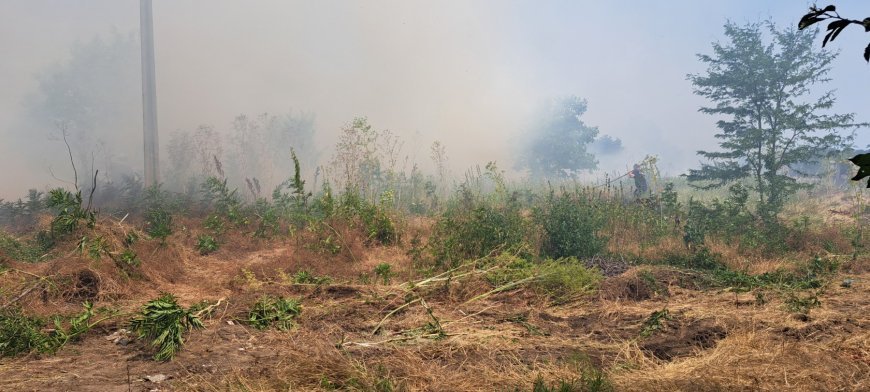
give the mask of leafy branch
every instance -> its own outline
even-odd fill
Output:
[[[827,20],[831,21],[827,27],[827,33],[821,46],[825,47],[828,42],[832,42],[845,28],[853,24],[863,26],[866,32],[870,32],[870,17],[859,20],[849,19],[841,17],[837,11],[835,5],[829,5],[821,9],[815,5],[810,7],[809,12],[802,17],[798,24],[798,28],[802,30],[815,24]],[[854,181],[859,181],[870,176],[870,154],[860,154],[848,160],[859,167],[858,173],[851,179]],[[864,50],[863,56],[866,62],[870,62],[870,43]],[[870,188],[870,179],[868,179],[867,188]]]

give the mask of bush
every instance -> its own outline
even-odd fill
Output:
[[[384,285],[387,285],[391,281],[393,274],[391,265],[387,263],[381,263],[375,266],[374,271],[375,275],[379,277]]]
[[[190,330],[203,328],[202,320],[190,310],[186,310],[178,304],[175,296],[165,292],[160,297],[145,304],[140,313],[131,322],[131,330],[137,333],[139,337],[150,340],[150,345],[157,349],[153,358],[158,361],[166,361],[172,359],[184,344],[183,335]]]
[[[528,223],[517,206],[513,204],[498,206],[493,202],[469,200],[467,204],[450,206],[438,219],[428,246],[438,266],[454,266],[465,260],[484,257],[499,249],[504,250],[519,249],[526,246],[531,233]]]
[[[562,259],[544,261],[538,269],[539,278],[532,283],[532,287],[538,291],[544,293],[557,302],[562,303],[590,293],[595,291],[603,277],[598,270],[588,268],[581,262],[574,258],[564,258]]]
[[[563,193],[557,196],[551,193],[545,203],[536,209],[536,220],[541,226],[543,235],[541,249],[541,256],[552,258],[575,257],[581,258],[594,256],[603,251],[607,244],[607,239],[599,235],[606,222],[606,218],[591,202],[586,195]]]
[[[218,250],[219,246],[218,242],[214,237],[207,235],[200,235],[197,240],[197,244],[196,247],[201,255],[206,255],[214,252]]]
[[[598,270],[588,268],[575,258],[549,259],[540,263],[536,263],[507,254],[503,254],[495,258],[494,262],[505,266],[505,268],[497,269],[487,274],[487,280],[496,287],[503,286],[529,278],[528,286],[540,294],[548,296],[557,303],[563,303],[594,292],[603,278],[602,274]]]
[[[302,284],[317,284],[315,285],[328,284],[331,280],[331,278],[327,276],[316,276],[310,272],[306,270],[299,270],[292,278],[293,283]]]
[[[93,227],[96,221],[96,213],[82,207],[83,201],[81,191],[78,191],[74,194],[61,188],[57,188],[50,191],[48,199],[47,206],[55,210],[57,215],[53,220],[51,224],[51,233],[55,236],[62,236],[71,233],[76,230],[83,220],[88,227]]]
[[[5,309],[0,312],[0,357],[11,357],[36,351],[41,352],[49,351],[50,345],[46,336],[40,331],[44,325],[43,320],[25,315],[18,309]]]
[[[14,260],[20,261],[35,262],[42,260],[45,253],[50,247],[45,248],[40,241],[42,237],[38,234],[36,241],[27,240],[23,241],[19,240],[0,230],[0,254],[5,255]]]
[[[54,353],[67,343],[78,339],[98,323],[111,317],[91,322],[94,313],[91,303],[85,302],[81,313],[68,318],[59,316],[53,317],[53,329],[47,332],[42,332],[46,323],[41,319],[24,315],[19,309],[8,309],[0,311],[0,357],[10,357],[33,352],[48,353]]]
[[[366,234],[366,242],[370,244],[393,245],[399,242],[399,233],[394,221],[387,212],[391,197],[389,193],[383,196],[380,205],[375,204],[368,201],[359,196],[359,194],[353,191],[347,191],[342,196],[339,208],[344,218],[352,220],[358,219]]]
[[[295,299],[276,297],[264,296],[255,303],[248,316],[248,323],[254,327],[261,330],[273,326],[280,330],[285,331],[290,329],[293,325],[293,320],[300,314],[302,310],[300,302]]]
[[[145,232],[153,238],[160,239],[161,243],[164,243],[167,237],[172,234],[172,216],[171,211],[172,207],[169,193],[160,189],[159,185],[150,187],[145,190],[144,201]]]

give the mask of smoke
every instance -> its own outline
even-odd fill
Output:
[[[684,75],[701,71],[694,54],[709,51],[710,42],[719,39],[724,19],[757,20],[772,16],[778,23],[790,24],[802,15],[803,6],[789,2],[761,6],[749,0],[708,4],[685,1],[638,5],[606,2],[402,1],[301,1],[159,0],[154,2],[159,127],[163,169],[171,174],[170,149],[177,131],[193,134],[203,125],[226,137],[240,114],[252,119],[264,113],[280,117],[293,112],[311,114],[314,148],[321,163],[328,159],[342,127],[363,115],[376,130],[388,129],[403,140],[404,152],[410,161],[432,169],[430,145],[437,139],[446,149],[452,173],[461,173],[469,166],[497,160],[504,169],[513,165],[513,154],[537,102],[557,96],[577,95],[590,103],[583,120],[622,142],[621,153],[598,157],[602,171],[624,168],[648,154],[659,154],[663,172],[677,174],[697,165],[696,151],[714,146],[715,120],[696,112],[704,102],[693,95]],[[0,3],[0,47],[5,55],[0,67],[4,87],[0,93],[0,164],[11,169],[0,172],[0,197],[18,197],[28,188],[60,184],[48,171],[63,179],[72,179],[52,113],[34,111],[47,79],[61,71],[79,69],[69,77],[84,91],[113,92],[92,97],[88,122],[80,119],[71,126],[106,143],[89,151],[94,141],[74,139],[77,160],[88,167],[92,151],[101,172],[119,173],[141,167],[141,110],[139,106],[138,53],[132,53],[128,76],[116,76],[88,65],[112,63],[91,54],[76,64],[78,52],[96,43],[130,42],[115,49],[128,52],[138,44],[138,0],[92,0],[84,3],[55,0],[11,0]],[[846,111],[859,111],[870,76],[857,56],[843,56],[834,65],[833,77]],[[870,10],[853,0],[838,7],[856,15],[870,15]],[[845,35],[837,43],[857,54],[866,44]]]

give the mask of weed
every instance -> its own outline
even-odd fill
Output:
[[[293,282],[299,284],[314,284],[319,285],[323,284],[327,284],[332,280],[327,276],[316,276],[306,270],[300,270],[295,274],[293,276]]]
[[[644,323],[641,329],[640,336],[643,337],[647,337],[651,336],[662,329],[663,325],[663,321],[672,319],[667,308],[661,310],[653,312],[647,319]]]
[[[18,309],[7,309],[0,311],[0,357],[10,357],[34,352],[47,353],[54,353],[71,341],[75,341],[99,323],[115,316],[113,314],[92,322],[94,314],[92,303],[84,302],[82,312],[71,317],[55,316],[51,318],[54,329],[44,332],[45,321],[39,318],[26,316]]]
[[[290,329],[293,325],[293,320],[301,313],[302,309],[299,300],[287,298],[278,298],[267,296],[263,296],[255,303],[248,316],[248,323],[258,329],[264,329],[273,326],[280,330],[285,331]]]
[[[476,200],[470,193],[464,204],[451,206],[439,217],[429,243],[429,248],[438,266],[454,266],[464,260],[481,258],[498,249],[510,250],[526,247],[528,238],[531,237],[528,223],[517,206],[512,204],[501,206]]]
[[[36,351],[43,352],[49,351],[50,346],[45,335],[40,332],[45,322],[37,318],[24,315],[20,309],[5,309],[0,312],[0,357],[11,357]]]
[[[0,252],[12,259],[20,261],[37,262],[44,259],[46,250],[39,241],[40,236],[37,235],[37,241],[19,240],[0,230]]]
[[[603,277],[599,271],[587,267],[575,258],[570,257],[554,260],[546,260],[539,266],[539,278],[532,282],[532,287],[546,294],[557,303],[563,303],[592,292],[597,289],[599,283]]]
[[[161,190],[159,185],[146,188],[144,195],[144,207],[145,231],[148,235],[161,241],[161,245],[165,243],[167,237],[172,234],[172,219],[170,197],[168,192]]]
[[[560,379],[553,383],[547,383],[539,374],[533,383],[532,392],[606,392],[613,391],[613,387],[603,372],[593,368],[584,369],[579,379],[569,380]]]
[[[89,228],[93,227],[96,221],[96,213],[82,206],[83,202],[81,191],[77,191],[75,194],[61,188],[57,188],[49,191],[47,206],[55,210],[56,215],[51,224],[51,233],[55,236],[62,236],[71,233],[77,229],[83,220]]]
[[[219,236],[223,234],[226,229],[225,224],[221,217],[215,214],[210,214],[203,222],[203,226],[215,235]]]
[[[813,292],[804,297],[793,292],[790,292],[786,294],[785,302],[786,308],[789,312],[803,314],[807,314],[811,309],[822,306],[819,298],[820,292]]]
[[[140,267],[140,261],[137,256],[135,252],[130,249],[124,249],[119,256],[119,259],[124,263],[129,266],[136,267]]]
[[[166,361],[172,359],[183,346],[184,342],[183,336],[191,330],[203,328],[202,322],[190,309],[186,310],[178,304],[175,296],[165,292],[160,297],[145,304],[140,312],[130,323],[131,330],[137,333],[139,337],[149,340],[149,344],[157,350],[153,358],[158,361]]]
[[[393,276],[392,268],[390,264],[386,263],[380,263],[374,267],[374,272],[377,277],[381,279],[382,283],[385,285],[389,284]]]
[[[243,206],[241,198],[237,194],[237,189],[230,190],[225,179],[222,180],[216,177],[209,177],[203,185],[203,192],[204,196],[203,200],[207,205],[211,205],[217,215],[234,225],[238,226],[242,226],[248,223],[246,218],[243,213]]]
[[[499,288],[513,283],[527,281],[528,286],[537,292],[547,296],[557,303],[564,303],[588,294],[597,289],[598,285],[603,277],[598,270],[587,268],[583,263],[572,257],[535,263],[509,254],[503,254],[496,257],[496,262],[505,268],[497,268],[487,274],[487,280]]]
[[[214,252],[218,250],[219,246],[217,241],[214,237],[207,235],[200,235],[197,239],[197,243],[196,247],[201,255],[207,255]]]
[[[547,200],[541,205],[536,208],[536,220],[542,227],[543,241],[541,251],[542,256],[551,258],[574,257],[590,257],[599,254],[607,244],[607,239],[599,234],[605,225],[605,217],[601,214],[601,210],[593,207],[588,195],[580,194],[572,195],[564,192],[557,196],[552,191]]]
[[[133,246],[138,240],[139,239],[139,235],[134,231],[128,231],[130,232],[126,232],[123,240],[123,244],[127,247]]]

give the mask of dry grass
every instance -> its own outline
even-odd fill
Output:
[[[834,278],[819,298],[822,305],[799,319],[787,311],[781,292],[760,290],[744,293],[705,288],[696,273],[660,266],[639,266],[603,281],[598,295],[556,306],[532,290],[521,289],[498,293],[473,302],[468,300],[493,289],[479,274],[421,285],[412,290],[403,282],[420,279],[403,247],[369,248],[348,234],[355,256],[321,254],[302,247],[293,240],[256,240],[243,233],[228,233],[219,252],[203,257],[193,248],[199,229],[178,229],[162,247],[155,241],[140,241],[131,247],[141,259],[140,277],[125,277],[110,260],[70,255],[40,264],[8,263],[14,269],[0,275],[2,301],[23,291],[39,276],[51,277],[56,287],[51,292],[27,294],[20,302],[32,313],[45,315],[75,311],[83,298],[76,294],[75,276],[89,270],[100,284],[92,300],[128,313],[163,290],[176,294],[185,306],[204,299],[227,298],[203,331],[191,333],[181,354],[172,362],[156,364],[143,355],[139,345],[117,346],[103,337],[124,324],[121,320],[111,322],[53,356],[0,359],[0,390],[49,390],[118,391],[155,389],[188,391],[359,390],[460,391],[529,390],[536,376],[550,381],[575,379],[590,368],[602,369],[618,391],[681,391],[759,390],[763,391],[870,390],[870,277],[867,257],[848,263],[846,272]],[[255,300],[265,294],[300,298],[304,307],[296,328],[289,332],[257,331],[240,323]],[[712,241],[708,245],[729,267],[753,273],[789,268],[812,254],[802,253],[771,259],[743,254],[733,246]],[[621,251],[653,259],[686,252],[682,242],[671,236],[663,242],[642,247],[629,240],[610,243]],[[359,277],[385,261],[398,273],[391,284],[361,283]],[[318,276],[333,277],[331,285],[295,285],[285,277],[303,268]],[[115,243],[132,227],[116,221],[101,220],[97,231]],[[652,312],[666,309],[670,315],[658,331],[644,337],[642,331]],[[425,237],[431,227],[431,220],[410,221],[407,228]],[[159,385],[141,380],[145,375],[166,374],[173,379]],[[430,325],[435,317],[444,333],[437,337]],[[838,287],[844,277],[855,280],[851,288]],[[199,227],[198,222],[180,220],[179,227]],[[760,291],[767,302],[755,302]],[[68,249],[75,245],[65,242],[59,248]]]

